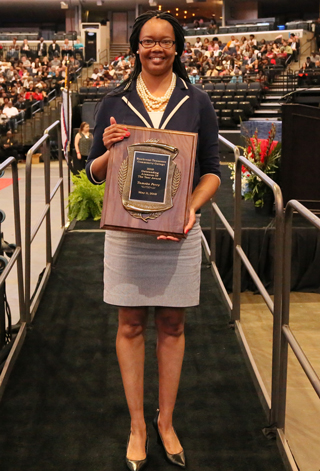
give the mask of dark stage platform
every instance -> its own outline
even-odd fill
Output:
[[[243,248],[264,284],[271,294],[273,291],[274,239],[274,215],[267,216],[257,213],[252,201],[242,201],[242,225],[243,229],[242,236]],[[293,248],[291,289],[295,291],[320,293],[320,235],[314,228],[298,215],[294,215],[293,222]],[[217,225],[217,265],[221,276],[228,291],[232,292],[233,242],[219,219]],[[216,202],[232,227],[234,219],[234,205],[232,187],[232,183],[230,179],[231,171],[227,165],[222,165],[222,183],[216,198]],[[211,205],[207,204],[202,211],[201,223],[203,231],[208,241],[210,241],[211,221]],[[242,291],[249,290],[255,292],[256,288],[247,271],[243,268],[242,279]]]

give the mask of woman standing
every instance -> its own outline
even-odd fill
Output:
[[[154,425],[167,460],[180,467],[185,467],[184,451],[173,427],[172,419],[179,383],[185,344],[184,329],[185,307],[198,305],[199,299],[201,255],[201,235],[198,212],[201,206],[213,196],[219,186],[218,129],[216,116],[207,94],[190,85],[185,69],[180,60],[184,47],[184,32],[178,21],[171,14],[150,11],[139,16],[134,23],[130,44],[136,58],[134,69],[129,79],[103,99],[97,115],[93,146],[86,167],[88,176],[91,182],[98,184],[105,180],[110,148],[130,135],[126,125],[131,125],[198,133],[198,143],[189,220],[184,232],[188,236],[182,241],[169,236],[154,236],[122,232],[106,231],[105,248],[104,299],[107,303],[119,306],[119,324],[116,345],[118,359],[131,420],[131,428],[127,445],[126,462],[129,469],[138,470],[146,465],[148,443],[143,406],[143,381],[145,346],[144,342],[149,306],[155,306],[155,320],[157,331],[157,352],[159,376],[159,408],[155,416]]]
[[[90,125],[86,122],[82,122],[80,126],[79,130],[75,137],[74,145],[76,152],[77,159],[74,163],[74,173],[77,173],[84,169],[92,144],[93,137],[90,131]]]

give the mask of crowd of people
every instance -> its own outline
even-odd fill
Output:
[[[61,47],[53,40],[49,46],[44,41],[41,37],[36,48],[32,48],[26,38],[21,46],[17,46],[17,41],[14,37],[12,43],[7,47],[5,52],[3,47],[0,64],[0,126],[3,135],[9,130],[14,130],[15,124],[13,118],[20,113],[26,117],[30,114],[31,105],[37,102],[44,103],[50,91],[55,88],[58,92],[65,81],[67,62],[69,62],[69,70],[72,78],[75,72],[80,65],[83,59],[83,44],[78,40],[73,46],[67,38]]]
[[[222,43],[216,36],[211,40],[207,38],[202,39],[198,36],[194,43],[186,42],[184,51],[181,59],[186,69],[191,82],[195,83],[210,79],[210,77],[217,77],[230,76],[230,80],[234,82],[251,81],[261,81],[266,87],[273,75],[272,66],[287,66],[293,61],[298,61],[298,57],[300,45],[299,39],[292,33],[287,41],[281,35],[272,41],[262,40],[258,42],[253,33],[248,37],[237,38],[233,35],[227,43]],[[133,69],[135,59],[133,54],[128,50],[109,63],[101,64],[95,69],[84,85],[98,87],[107,85],[111,82],[125,80]]]

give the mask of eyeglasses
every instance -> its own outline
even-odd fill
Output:
[[[176,42],[172,40],[166,39],[162,39],[164,40],[157,41],[150,39],[145,39],[138,42],[145,48],[151,48],[158,44],[160,45],[160,47],[167,49],[171,48]]]

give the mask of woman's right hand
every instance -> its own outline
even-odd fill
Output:
[[[115,118],[111,116],[110,121],[110,126],[109,126],[104,130],[103,137],[103,142],[108,151],[112,146],[112,145],[123,140],[124,138],[128,138],[130,135],[130,133],[127,128],[123,125],[117,124]]]

